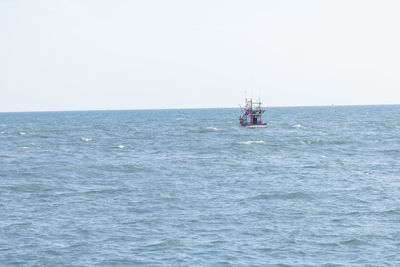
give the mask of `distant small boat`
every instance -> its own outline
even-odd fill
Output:
[[[240,124],[242,127],[255,128],[265,128],[267,127],[267,123],[263,123],[262,118],[262,114],[266,111],[261,108],[261,101],[255,102],[254,103],[252,99],[248,100],[247,101],[247,97],[245,101],[245,106],[242,110],[243,114],[239,118]]]

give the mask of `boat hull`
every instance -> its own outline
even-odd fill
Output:
[[[259,125],[248,125],[244,127],[251,128],[267,128],[267,125],[265,124],[266,125],[263,124]]]

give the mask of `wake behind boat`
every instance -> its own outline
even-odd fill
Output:
[[[242,127],[255,128],[265,128],[267,127],[267,123],[263,123],[262,119],[262,115],[265,111],[265,110],[261,108],[261,101],[255,102],[254,103],[252,99],[248,100],[246,98],[245,102],[245,106],[246,107],[242,108],[243,115],[239,117],[240,124]]]

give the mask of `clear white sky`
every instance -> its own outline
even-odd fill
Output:
[[[303,105],[400,104],[400,1],[378,0],[303,0],[220,1],[216,0],[188,1],[146,0],[139,1],[63,0],[0,0],[0,111],[82,110],[99,109],[234,107],[243,102],[245,90],[257,97],[260,91],[263,102],[268,106]]]

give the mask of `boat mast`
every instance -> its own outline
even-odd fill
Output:
[[[252,102],[252,98],[250,101],[250,124],[253,125],[253,115]]]

